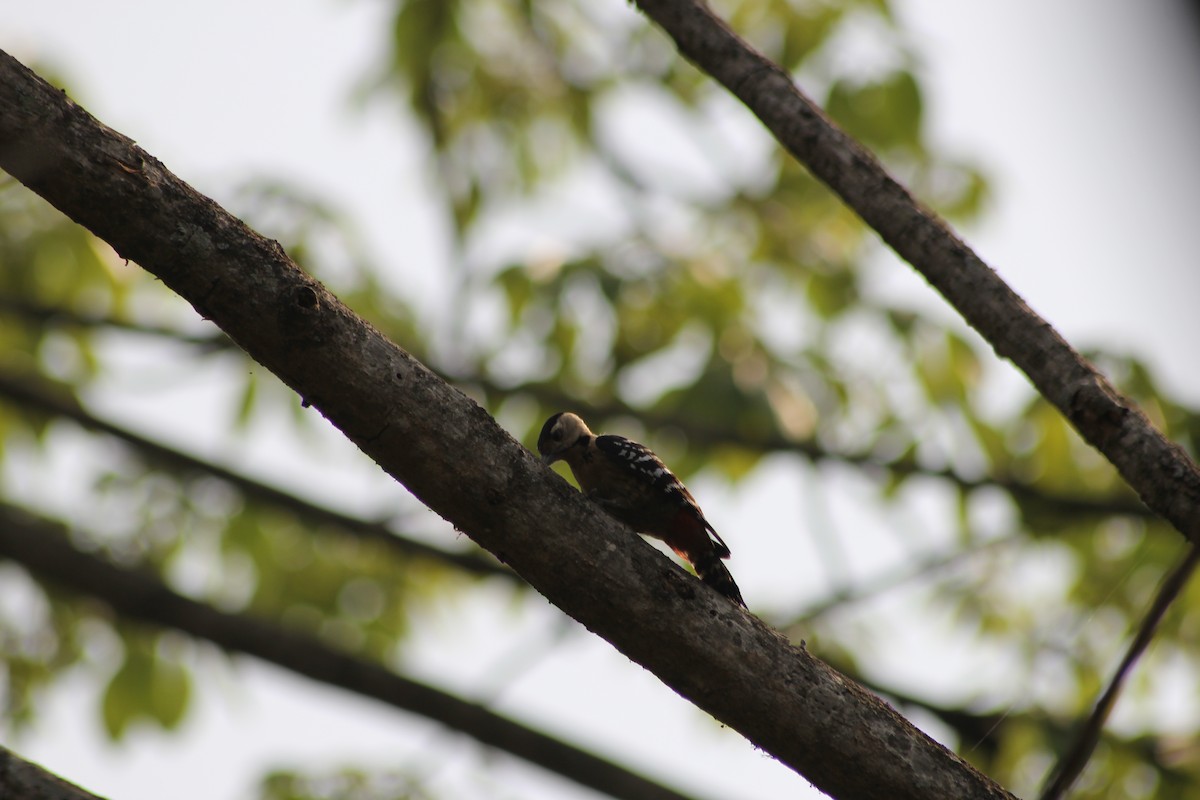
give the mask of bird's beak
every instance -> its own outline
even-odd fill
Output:
[[[549,466],[556,462],[558,458],[556,454],[550,453],[546,453],[541,456],[541,460],[544,465]]]

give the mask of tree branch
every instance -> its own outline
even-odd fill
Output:
[[[0,295],[0,314],[20,318],[42,328],[64,327],[92,329],[100,328],[153,337],[164,338],[208,352],[215,352],[234,349],[234,344],[218,331],[210,334],[189,334],[174,328],[121,320],[105,314],[86,313],[61,306],[37,303],[22,299]]]
[[[778,141],[879,233],[883,240],[923,275],[1001,356],[1009,359],[1026,374],[1040,393],[1064,414],[1085,440],[1107,457],[1143,501],[1191,541],[1200,544],[1200,473],[1181,448],[1160,435],[1141,411],[1120,394],[1043,319],[1031,310],[940,218],[920,205],[867,150],[831,122],[796,86],[789,75],[739,37],[701,0],[635,0],[636,4],[674,39],[681,53],[738,97],[764,124]]]
[[[1147,645],[1160,619],[1195,567],[1200,544],[1200,472],[1181,447],[1167,440],[1132,403],[1118,393],[1092,365],[1072,348],[931,211],[922,207],[862,146],[831,122],[796,86],[787,73],[751,47],[699,0],[635,0],[638,6],[673,38],[682,53],[738,97],[766,126],[778,141],[879,233],[883,240],[922,274],[1002,357],[1009,358],[1092,446],[1101,452],[1152,510],[1177,528],[1191,544],[1189,556],[1168,580],[1117,673],[1098,703],[1078,742],[1043,795],[1047,799],[1061,794],[1087,762],[1124,676]]]
[[[1118,667],[1087,718],[1079,728],[1071,745],[1062,755],[1056,768],[1050,773],[1039,800],[1058,800],[1065,795],[1086,766],[1100,739],[1104,725],[1115,703],[1126,678],[1148,647],[1167,610],[1182,592],[1200,562],[1200,546],[1189,545],[1185,556],[1163,582]]]
[[[527,395],[552,408],[573,408],[589,418],[600,419],[624,415],[639,418],[648,429],[675,427],[682,431],[689,441],[708,447],[731,446],[763,453],[792,453],[815,463],[830,461],[904,477],[919,476],[943,480],[964,491],[997,487],[1021,503],[1036,503],[1063,514],[1116,515],[1158,517],[1134,496],[1095,497],[1046,491],[1029,482],[1002,475],[968,478],[949,468],[939,469],[922,465],[912,456],[885,460],[869,452],[847,452],[828,449],[814,438],[796,439],[776,431],[764,434],[749,434],[732,428],[692,422],[685,413],[659,413],[633,407],[617,398],[609,398],[602,401],[584,401],[547,383],[527,383],[504,387],[483,375],[450,374],[437,370],[447,379],[459,385],[477,387],[492,397]],[[0,313],[24,318],[38,324],[106,328],[132,333],[165,338],[198,348],[205,353],[238,350],[233,342],[220,332],[210,335],[189,335],[175,329],[123,322],[106,317],[82,315],[68,309],[34,304],[0,297]]]
[[[37,765],[22,759],[4,747],[0,745],[0,797],[16,800],[104,800],[98,796],[71,784]]]
[[[350,311],[315,280],[301,272],[276,243],[264,239],[175,176],[131,140],[106,127],[5,53],[0,55],[0,166],[163,281],[296,391],[421,500],[511,566],[556,605],[706,711],[805,776],[819,788],[837,798],[999,798],[1012,796],[909,724],[889,706],[719,596],[594,506],[508,435],[488,414]]]
[[[903,477],[919,476],[943,480],[965,491],[996,487],[1020,502],[1038,503],[1064,514],[1112,515],[1117,514],[1139,517],[1158,516],[1133,496],[1124,497],[1098,498],[1045,491],[1030,483],[999,475],[967,478],[950,469],[938,469],[922,466],[912,457],[884,460],[870,453],[854,453],[830,450],[814,439],[794,439],[777,432],[764,435],[742,433],[735,428],[693,423],[686,413],[655,413],[635,408],[617,399],[610,398],[600,402],[582,401],[547,384],[522,384],[505,390],[482,378],[459,376],[455,379],[464,384],[477,385],[487,392],[507,395],[525,393],[552,407],[573,408],[591,418],[627,416],[639,419],[648,429],[677,427],[693,442],[710,447],[729,446],[764,452],[792,453],[813,462],[835,462]]]
[[[31,516],[11,506],[0,504],[0,554],[64,588],[98,598],[123,617],[177,630],[207,640],[227,650],[247,654],[312,679],[369,697],[427,718],[596,791],[627,800],[687,800],[687,796],[649,780],[618,765],[478,705],[400,675],[383,666],[328,647],[309,634],[288,630],[245,614],[228,613],[177,594],[151,572],[119,567],[70,546],[64,527]]]
[[[247,497],[292,512],[309,525],[327,525],[362,539],[382,542],[405,558],[422,558],[456,567],[474,575],[515,577],[510,570],[490,559],[471,552],[455,552],[398,535],[384,522],[371,521],[342,514],[235,471],[149,439],[112,422],[99,418],[83,409],[74,399],[46,388],[36,388],[30,379],[21,379],[0,370],[0,396],[39,412],[71,420],[87,429],[109,435],[130,445],[146,458],[175,469],[206,474],[233,485]]]

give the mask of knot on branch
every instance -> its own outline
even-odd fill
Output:
[[[305,309],[313,310],[319,308],[319,299],[317,294],[312,287],[306,285],[298,288],[295,294],[295,299],[298,306]]]

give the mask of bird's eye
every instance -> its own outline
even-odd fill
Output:
[[[552,440],[558,441],[562,439],[563,433],[561,429],[556,429],[551,432],[550,436]]]

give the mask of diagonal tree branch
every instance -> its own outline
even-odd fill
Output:
[[[1200,546],[1189,545],[1185,556],[1163,582],[1118,667],[1087,718],[1077,731],[1071,745],[1062,755],[1059,762],[1049,775],[1039,800],[1058,800],[1064,796],[1082,772],[1100,740],[1103,727],[1116,702],[1126,678],[1148,647],[1167,610],[1182,592],[1200,562]]]
[[[789,75],[739,37],[702,0],[634,0],[638,6],[673,38],[681,53],[738,97],[763,123],[778,141],[879,233],[883,240],[923,275],[1002,357],[1010,359],[1095,449],[1103,453],[1146,504],[1194,543],[1200,543],[1200,472],[1181,449],[1161,435],[1142,414],[1040,317],[937,216],[920,205],[868,151],[830,121],[796,86]]]
[[[594,506],[508,435],[488,414],[358,317],[286,257],[278,245],[258,235],[182,181],[126,137],[106,127],[5,53],[0,55],[0,166],[171,287],[298,393],[421,500],[511,566],[547,598],[684,696],[837,798],[1006,798],[1012,796],[916,729],[886,704],[714,593]]]
[[[0,797],[18,800],[101,800],[103,799],[68,782],[37,765],[22,759],[4,747],[0,745]]]
[[[290,631],[246,614],[227,613],[176,593],[150,572],[118,567],[71,546],[63,527],[31,516],[10,506],[0,504],[0,554],[65,588],[100,599],[122,617],[173,628],[211,642],[229,651],[244,653],[321,682],[345,689],[420,715],[472,737],[482,743],[525,760],[599,792],[628,800],[687,800],[687,796],[551,736],[431,686],[408,679],[379,664],[330,648],[309,634]]]
[[[21,379],[0,370],[0,396],[38,412],[72,420],[87,429],[109,435],[130,445],[147,458],[176,469],[209,475],[231,484],[248,497],[294,513],[309,524],[329,526],[363,539],[382,542],[406,558],[423,558],[453,566],[475,575],[515,577],[511,571],[487,557],[468,552],[455,552],[398,535],[385,523],[345,515],[233,470],[147,438],[115,423],[96,417],[66,395],[34,386],[31,379]]]
[[[1002,357],[1009,358],[1092,446],[1102,453],[1149,508],[1176,527],[1191,544],[1189,556],[1171,575],[1076,744],[1045,791],[1045,798],[1065,790],[1090,757],[1104,720],[1127,673],[1148,644],[1161,617],[1194,570],[1200,545],[1200,472],[1181,447],[1168,441],[1131,402],[1122,396],[1044,320],[1030,309],[939,217],[921,206],[864,148],[831,122],[795,85],[787,73],[751,47],[699,0],[635,0],[638,6],[673,38],[682,53],[738,97],[766,126],[779,142],[879,233],[883,240],[922,274]]]
[[[885,460],[869,453],[855,453],[830,450],[814,439],[794,439],[777,432],[764,435],[743,433],[731,426],[722,427],[691,422],[686,413],[663,413],[640,410],[612,397],[599,402],[583,401],[548,384],[523,384],[506,389],[480,378],[463,376],[458,379],[462,384],[472,384],[494,394],[527,394],[552,407],[574,408],[590,418],[625,416],[637,418],[649,429],[675,427],[684,432],[689,440],[707,446],[730,446],[762,452],[792,453],[813,462],[835,462],[903,477],[920,476],[943,480],[965,491],[987,488],[999,488],[1020,502],[1038,503],[1059,513],[1074,515],[1106,515],[1117,514],[1141,517],[1157,516],[1133,496],[1100,498],[1045,491],[1030,483],[1003,476],[968,478],[950,469],[938,469],[920,465],[914,457]]]

